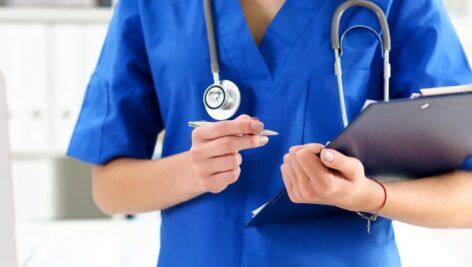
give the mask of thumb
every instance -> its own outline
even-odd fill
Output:
[[[346,156],[340,152],[330,149],[323,149],[321,153],[321,160],[324,165],[329,168],[334,169],[342,173],[346,179],[353,181],[364,175],[364,168],[362,164],[358,159],[351,157]]]

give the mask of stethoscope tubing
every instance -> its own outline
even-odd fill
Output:
[[[217,47],[215,33],[214,20],[213,22],[212,0],[204,0],[204,4],[205,22],[206,26],[208,43],[210,55],[211,67],[211,72],[213,76],[215,85],[219,83],[219,63]]]
[[[347,32],[345,32],[340,39],[339,29],[342,17],[347,10],[353,7],[360,7],[365,8],[373,12],[376,16],[380,25],[383,34],[381,35],[371,28],[366,26],[363,26],[373,31],[381,39],[380,41],[383,52],[384,64],[384,73],[383,77],[384,81],[384,101],[389,101],[390,90],[389,85],[389,80],[391,76],[390,57],[391,43],[391,39],[388,21],[384,12],[378,5],[370,1],[364,0],[348,0],[339,6],[334,13],[332,21],[331,36],[332,47],[335,59],[334,70],[336,77],[342,119],[344,127],[347,127],[349,123],[344,94],[344,87],[342,77],[342,66],[341,62],[342,48],[342,41]],[[233,82],[229,88],[225,88],[220,80],[219,73],[219,63],[212,8],[212,0],[204,0],[204,10],[210,59],[211,63],[210,66],[214,81],[213,85],[222,87],[225,98],[231,95],[240,95],[237,87]],[[204,100],[205,107],[210,116],[218,120],[225,116],[217,113],[235,114],[236,110],[229,112],[224,109],[226,105],[222,105],[217,109],[208,106],[208,102]],[[239,107],[240,98],[238,96],[236,105],[231,106],[234,109]],[[204,98],[208,91],[213,86],[210,86],[204,94]],[[227,80],[227,84],[231,83]],[[346,31],[350,31],[351,28]],[[238,92],[233,92],[235,90]]]
[[[345,36],[351,29],[356,28],[356,26],[350,28],[343,33],[341,39],[340,38],[339,30],[342,17],[347,10],[353,7],[360,7],[365,8],[373,12],[376,16],[382,31],[382,36],[370,27],[358,25],[357,28],[362,27],[372,31],[380,38],[380,43],[383,51],[382,55],[384,59],[383,81],[384,80],[383,89],[384,101],[388,103],[390,94],[389,80],[391,76],[390,56],[391,44],[391,36],[387,18],[382,9],[376,4],[372,2],[364,0],[348,0],[339,6],[335,12],[332,21],[331,36],[332,48],[334,52],[335,61],[334,65],[334,69],[336,77],[342,119],[344,127],[348,126],[349,122],[345,100],[344,93],[344,87],[342,77],[342,66],[341,62],[342,48],[342,41]]]

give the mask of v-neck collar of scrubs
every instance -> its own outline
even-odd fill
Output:
[[[218,38],[220,53],[228,56],[230,64],[235,68],[240,77],[250,77],[251,79],[262,80],[272,82],[283,69],[282,67],[289,57],[290,53],[305,30],[312,20],[318,8],[324,1],[302,0],[286,0],[270,23],[263,37],[259,46],[257,46],[251,34],[239,0],[221,0],[215,2],[215,20],[219,34]]]

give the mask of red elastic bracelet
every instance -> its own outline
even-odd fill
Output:
[[[375,182],[379,184],[382,188],[384,192],[384,198],[382,203],[377,214],[381,214],[384,207],[385,207],[387,200],[387,192],[386,187],[383,185],[384,184],[378,181],[379,180],[371,179]]]

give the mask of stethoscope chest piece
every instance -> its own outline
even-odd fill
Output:
[[[209,86],[204,93],[203,100],[206,110],[211,117],[216,120],[225,120],[231,118],[237,111],[241,102],[241,98],[239,90],[237,86],[232,82],[228,80],[222,80]]]

